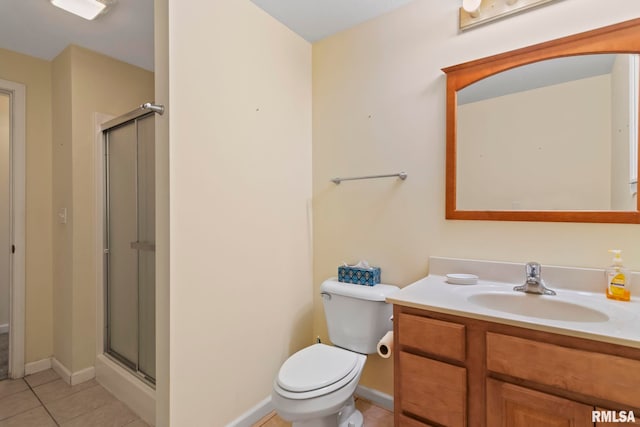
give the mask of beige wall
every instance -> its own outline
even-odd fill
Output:
[[[633,269],[640,269],[640,227],[633,225],[495,222],[445,220],[445,76],[440,69],[459,63],[629,19],[640,15],[640,3],[634,0],[618,0],[614,9],[610,4],[596,0],[558,2],[463,33],[457,30],[459,2],[416,0],[396,11],[314,44],[313,49],[313,156],[314,284],[316,291],[322,280],[336,274],[336,267],[342,262],[363,259],[381,267],[383,282],[404,286],[428,274],[428,256],[435,255],[524,262],[533,259],[548,264],[601,267],[610,262],[606,249],[617,246],[625,251],[625,263]],[[362,384],[392,394],[392,362],[373,356],[368,359]],[[409,175],[405,183],[391,179],[349,182],[337,186],[328,181],[331,177],[394,172],[406,171]],[[314,333],[327,338],[320,298],[315,297]]]
[[[170,66],[170,158],[171,222],[170,275],[171,289],[170,312],[171,426],[222,426],[234,419],[271,394],[272,382],[282,362],[294,351],[312,343],[312,293],[309,201],[311,196],[311,45],[246,0],[197,1],[189,3],[169,2]]]
[[[9,125],[9,96],[5,94],[0,93],[0,326],[8,325],[9,321],[10,279],[9,269],[10,265],[10,255],[9,248],[11,243],[10,234],[10,214],[9,210],[10,196],[10,184],[9,177],[10,159],[9,134],[10,130]]]
[[[77,46],[69,46],[54,61],[54,93],[53,106],[54,114],[60,114],[60,120],[54,117],[54,143],[56,150],[54,157],[54,210],[67,208],[68,224],[55,224],[56,270],[55,281],[56,297],[54,301],[56,321],[54,325],[55,347],[55,357],[71,371],[75,372],[93,365],[95,357],[96,309],[96,230],[102,226],[95,222],[96,185],[95,180],[95,135],[94,112],[118,116],[136,108],[142,103],[153,100],[154,92],[153,73]]]
[[[65,366],[70,368],[72,360],[72,306],[73,302],[72,279],[73,264],[72,255],[72,238],[73,216],[71,211],[72,203],[72,194],[69,190],[72,186],[72,92],[71,49],[66,49],[57,56],[52,63],[52,76],[53,86],[52,95],[53,133],[53,156],[52,160],[53,168],[53,199],[52,203],[53,215],[53,242],[55,249],[53,253],[53,280],[55,292],[53,294],[53,323],[54,329],[53,356]],[[67,224],[57,222],[57,214],[59,209],[67,208]]]
[[[2,49],[0,49],[0,78],[26,85],[26,267],[26,300],[25,363],[35,361],[51,356],[53,348],[52,337],[52,222],[52,210],[51,206],[52,196],[51,182],[52,176],[51,119],[51,66],[49,62]]]
[[[611,157],[612,121],[611,77],[607,74],[500,96],[457,106],[457,208],[464,210],[609,210],[611,203]]]

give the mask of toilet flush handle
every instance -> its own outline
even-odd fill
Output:
[[[324,292],[322,292],[320,293],[323,298],[327,297],[326,298],[327,300],[331,300],[331,294]]]

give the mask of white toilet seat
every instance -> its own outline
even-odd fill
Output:
[[[293,392],[283,389],[278,383],[277,377],[273,382],[271,401],[276,411],[283,419],[292,422],[294,426],[309,425],[335,426],[338,414],[353,397],[365,364],[367,356],[363,354],[353,353],[356,358],[356,367],[341,380],[322,388],[306,392]],[[349,351],[342,349],[337,349],[341,351]],[[357,411],[353,415],[357,417]],[[361,427],[357,422],[355,425]],[[308,368],[313,369],[313,365]]]
[[[274,389],[283,397],[295,400],[309,399],[331,393],[350,383],[355,377],[359,376],[363,363],[359,363],[365,356],[336,347],[329,346],[324,344],[316,344],[299,351],[290,357],[282,366],[274,383]]]

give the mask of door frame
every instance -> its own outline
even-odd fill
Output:
[[[22,84],[0,79],[0,91],[9,94],[11,115],[9,148],[10,152],[10,235],[11,243],[15,249],[11,255],[10,266],[10,303],[9,348],[9,377],[14,379],[24,377],[25,355],[25,222],[26,211],[25,192],[25,168],[26,126],[26,87]]]

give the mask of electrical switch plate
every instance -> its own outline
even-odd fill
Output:
[[[67,222],[67,208],[60,208],[57,213],[57,215],[58,223],[62,224],[66,224]]]

